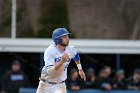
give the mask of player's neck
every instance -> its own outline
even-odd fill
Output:
[[[63,46],[59,44],[56,45],[56,46],[59,50],[64,51],[65,51],[66,47]]]

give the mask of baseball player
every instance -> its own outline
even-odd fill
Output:
[[[71,59],[75,59],[74,60],[77,65],[79,72],[80,77],[85,81],[86,79],[85,73],[83,71],[81,66],[80,59],[79,55],[75,47],[73,46],[69,46],[69,39],[68,35],[71,34],[64,28],[57,28],[52,34],[52,39],[53,37],[54,44],[51,45],[45,50],[44,55],[45,66],[43,68],[41,74],[39,85],[36,93],[66,93],[66,88],[65,81],[67,78],[67,68],[71,60]]]

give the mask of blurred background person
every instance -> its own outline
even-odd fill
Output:
[[[108,76],[110,76],[112,72],[111,67],[107,66],[106,67],[105,65],[104,70],[107,72]]]
[[[91,89],[96,88],[95,80],[96,78],[94,70],[91,68],[89,68],[86,73],[86,77],[85,86],[84,87],[88,89],[90,88]]]
[[[125,74],[124,70],[118,70],[116,73],[116,75],[114,79],[113,80],[113,89],[126,89],[126,83]]]
[[[81,79],[80,80],[79,75],[77,69],[73,68],[72,70],[71,68],[70,75],[66,81],[67,87],[69,90],[77,91],[81,89],[82,87],[83,89],[83,83]]]
[[[133,76],[128,79],[128,89],[135,90],[139,90],[140,88],[140,69],[136,69],[134,72]]]
[[[12,65],[12,69],[6,72],[3,77],[2,82],[2,93],[18,93],[19,88],[22,87],[29,87],[29,83],[27,78],[25,74],[21,69],[20,62],[18,60],[14,60],[16,61],[13,61]]]
[[[108,73],[108,72],[105,67],[104,69],[100,70],[99,75],[96,79],[96,84],[98,89],[111,90],[112,88],[112,82],[110,78],[109,77],[110,73]]]

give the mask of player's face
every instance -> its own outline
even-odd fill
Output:
[[[68,35],[65,35],[61,37],[62,41],[63,44],[67,46],[68,46],[69,42],[69,38]]]

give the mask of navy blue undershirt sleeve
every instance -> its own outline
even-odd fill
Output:
[[[77,53],[73,59],[75,60],[73,61],[79,61],[80,59],[80,57],[78,53]]]

